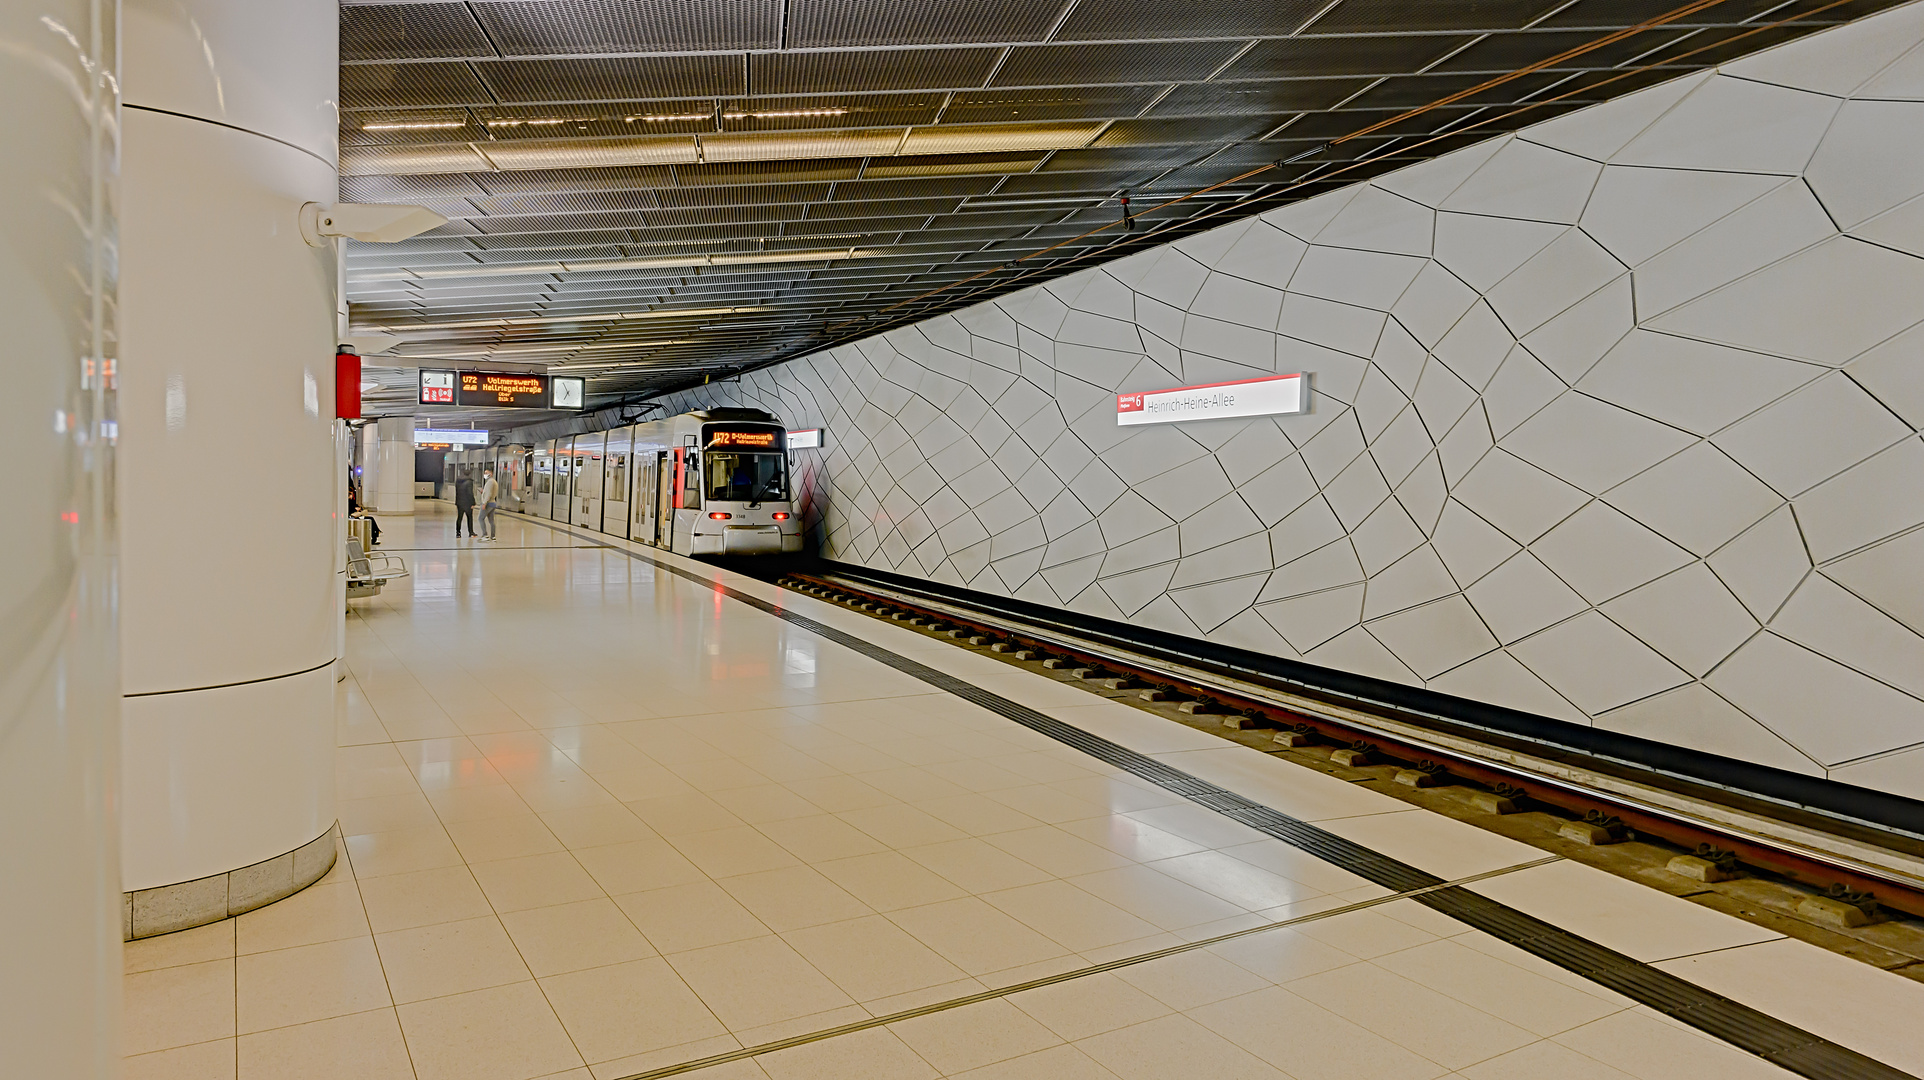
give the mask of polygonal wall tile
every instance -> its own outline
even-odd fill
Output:
[[[1771,633],[1756,636],[1704,681],[1713,689],[1819,763],[1828,766],[1924,741],[1924,702]]]
[[[1603,104],[1591,106],[1524,129],[1520,138],[1600,161],[1607,161],[1713,73],[1705,71],[1687,75],[1640,90]]]
[[[1348,630],[1358,626],[1365,587],[1358,583],[1351,585],[1258,605],[1254,608],[1297,652],[1307,652]]]
[[[1715,171],[1611,166],[1604,170],[1579,223],[1584,230],[1621,262],[1633,267],[1787,182],[1782,176]]]
[[[1824,367],[1645,330],[1635,330],[1621,341],[1575,385],[1581,392],[1701,436],[1716,432],[1826,372]]]
[[[1524,337],[1521,342],[1547,367],[1566,383],[1575,383],[1626,334],[1635,327],[1632,280],[1619,279],[1582,300]]]
[[[1924,800],[1924,748],[1914,748],[1875,757],[1828,771],[1830,778],[1841,782],[1892,793],[1918,800]]]
[[[1845,103],[1819,147],[1806,173],[1810,185],[1840,228],[1849,229],[1924,192],[1924,149],[1913,135],[1924,121],[1924,102],[1854,101]]]
[[[1438,213],[1436,225],[1435,261],[1476,290],[1487,291],[1567,231],[1567,225],[1454,213]]]
[[[1387,312],[1425,264],[1425,260],[1414,257],[1313,245],[1290,280],[1288,291]]]
[[[1596,727],[1658,742],[1677,743],[1740,760],[1811,775],[1822,775],[1825,770],[1776,734],[1699,683],[1692,683],[1601,714],[1595,720]]]
[[[1805,166],[1841,102],[1816,94],[1716,75],[1703,83],[1611,158],[1611,163],[1795,175]]]
[[[1580,230],[1570,230],[1491,289],[1486,299],[1514,335],[1525,335],[1585,297],[1626,273],[1628,268]]]
[[[1501,148],[1442,203],[1442,210],[1573,224],[1581,213],[1602,165],[1594,161],[1530,142],[1513,140]]]
[[[1924,325],[1920,325],[1870,350],[1853,361],[1844,370],[1847,375],[1913,428],[1924,430]]]
[[[1821,572],[1890,616],[1902,622],[1914,632],[1924,635],[1924,575],[1916,571],[1924,562],[1924,530],[1914,530],[1824,566]]]
[[[1790,507],[1784,506],[1709,556],[1707,563],[1721,580],[1758,620],[1767,622],[1811,569],[1809,557]]]
[[[1434,346],[1479,299],[1479,293],[1438,262],[1428,262],[1390,311],[1396,321],[1422,347]]]
[[[1600,493],[1697,441],[1691,435],[1575,391],[1566,393],[1542,409],[1500,441],[1499,447],[1585,491]]]
[[[1709,443],[1691,447],[1605,492],[1601,498],[1637,521],[1697,556],[1706,556],[1783,504],[1782,497]]]
[[[1876,542],[1924,522],[1924,444],[1914,437],[1882,452],[1806,492],[1795,501],[1795,509],[1812,557],[1822,562]]]
[[[1434,214],[1432,208],[1364,183],[1353,198],[1317,235],[1316,242],[1321,245],[1426,257],[1431,254]]]
[[[1638,316],[1646,323],[1666,311],[1837,234],[1835,226],[1807,186],[1798,180],[1783,184],[1639,264],[1633,275]]]
[[[1465,589],[1464,594],[1501,643],[1511,644],[1577,613],[1589,606],[1580,596],[1527,551],[1518,553]]]
[[[1608,617],[1699,679],[1759,630],[1759,624],[1703,563],[1694,563],[1605,603],[1601,609]]]
[[[1400,661],[1423,678],[1432,678],[1488,652],[1498,644],[1467,600],[1460,596],[1453,596],[1370,622],[1365,628]]]
[[[1538,715],[1587,724],[1588,717],[1502,649],[1481,656],[1428,682],[1429,688],[1472,700],[1486,702]]]
[[[1837,237],[1650,321],[1650,326],[1688,336],[1839,366],[1874,345],[1917,323],[1917,311],[1905,303],[1924,288],[1924,260],[1845,237]]]
[[[1587,612],[1509,647],[1509,651],[1560,694],[1591,715],[1670,689],[1691,680],[1686,673],[1596,611]]]
[[[1366,595],[1363,618],[1372,619],[1450,595],[1459,591],[1434,549],[1424,544],[1391,566],[1370,578],[1366,583]]]
[[[1912,430],[1844,374],[1833,372],[1711,438],[1718,448],[1784,495],[1793,497],[1912,434]]]
[[[1589,500],[1583,492],[1501,450],[1488,454],[1452,491],[1452,497],[1520,543],[1530,543]]]
[[[1373,185],[1430,207],[1438,206],[1486,161],[1508,144],[1512,137],[1506,134],[1374,179]]]
[[[1726,65],[1723,69],[1738,77],[1842,97],[1850,94],[1912,48],[1924,33],[1924,9],[1905,4],[1876,19],[1845,25],[1794,43],[1773,48]]]
[[[1808,576],[1771,622],[1770,631],[1915,696],[1924,697],[1924,638],[1818,573]]]
[[[1363,627],[1355,627],[1303,656],[1306,661],[1393,682],[1422,686],[1422,680],[1406,667],[1387,649]]]

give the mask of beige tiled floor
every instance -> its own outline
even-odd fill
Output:
[[[504,515],[500,545],[454,549],[446,516],[427,513],[384,530],[416,572],[350,620],[350,677],[339,686],[341,861],[321,885],[239,919],[128,946],[126,1038],[132,1080],[611,1078],[893,1012],[1383,894],[1367,882],[813,635],[607,549],[541,547],[573,540]],[[1295,1078],[1299,1080],[1752,1077],[1783,1073],[1406,900],[706,1069],[700,1080]],[[788,595],[806,613],[1441,873],[1471,873],[1527,860],[1540,853],[886,625]],[[1716,980],[1741,985],[1778,955],[1688,964],[1693,952],[1769,944],[1774,935],[1648,893],[1624,893],[1628,922],[1573,868],[1549,866],[1478,886],[1533,912]],[[1856,967],[1817,974],[1857,995],[1882,986]]]

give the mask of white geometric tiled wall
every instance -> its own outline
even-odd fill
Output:
[[[826,450],[801,452],[825,556],[1091,613],[1915,797],[1924,797],[1924,160],[1924,6],[1914,4],[1354,186],[941,317],[675,397],[670,411],[710,404],[754,404],[829,433]],[[1315,406],[1309,415],[1117,428],[1114,394],[1296,371],[1312,372]]]

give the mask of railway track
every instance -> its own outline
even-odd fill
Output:
[[[1416,802],[1551,850],[1590,849],[1603,868],[1650,881],[1652,850],[1665,873],[1703,883],[1701,891],[1679,893],[1760,922],[1802,921],[1809,929],[1778,927],[1913,977],[1924,977],[1924,854],[1924,806],[1910,800],[1456,699],[1140,628],[840,564],[816,562],[766,574],[775,583],[1033,667],[1100,693],[1348,779],[1372,783]],[[1618,844],[1642,857],[1612,856]]]

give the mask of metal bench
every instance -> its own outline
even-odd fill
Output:
[[[387,553],[364,551],[358,540],[351,539],[346,542],[347,597],[351,599],[377,595],[388,581],[410,575],[403,559]]]

